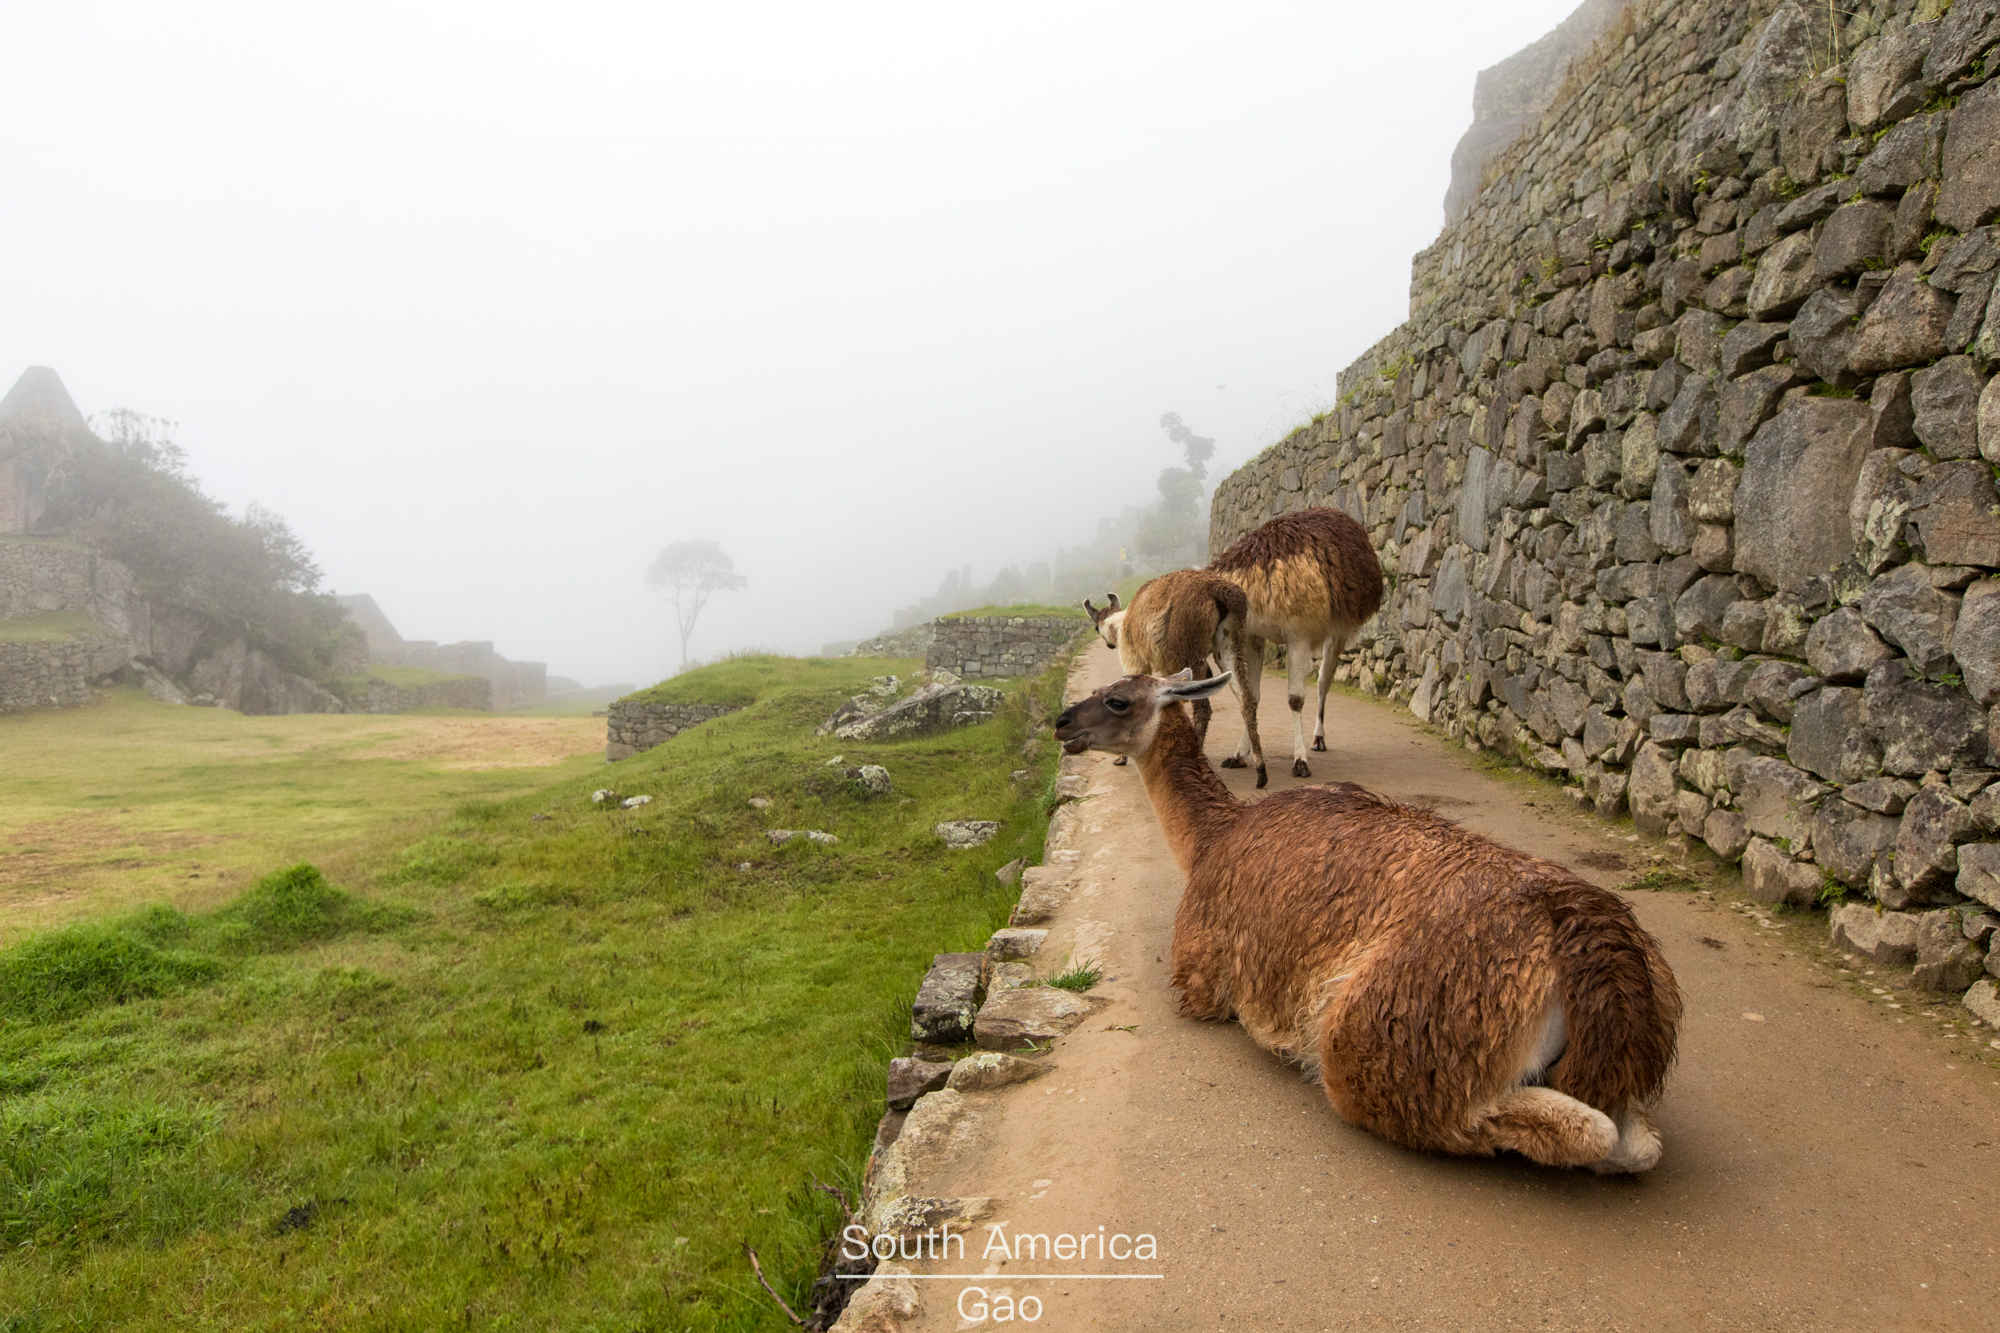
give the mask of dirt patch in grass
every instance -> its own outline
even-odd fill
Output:
[[[449,771],[481,771],[514,768],[551,767],[577,755],[601,753],[605,744],[605,721],[588,717],[519,718],[417,717],[401,717],[396,732],[355,753],[353,758],[433,762]]]

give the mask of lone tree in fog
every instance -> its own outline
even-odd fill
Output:
[[[1200,436],[1187,427],[1177,413],[1166,412],[1159,421],[1171,441],[1183,447],[1186,466],[1164,468],[1156,483],[1161,498],[1144,513],[1134,541],[1141,552],[1157,558],[1176,554],[1201,541],[1201,510],[1205,489],[1206,465],[1215,452],[1216,440]]]
[[[698,539],[671,544],[662,550],[648,568],[644,581],[651,588],[672,588],[681,642],[681,666],[684,670],[688,661],[687,646],[699,615],[712,593],[719,590],[735,590],[747,586],[747,580],[736,571],[730,557],[713,540]]]

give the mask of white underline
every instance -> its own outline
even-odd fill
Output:
[[[1164,1274],[1019,1274],[997,1273],[967,1274],[929,1274],[906,1273],[885,1276],[897,1279],[924,1280],[953,1280],[1004,1279],[1018,1280],[1041,1279],[1087,1280],[1164,1280]],[[842,1280],[867,1280],[875,1274],[838,1274]]]

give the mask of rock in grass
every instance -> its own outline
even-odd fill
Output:
[[[1006,887],[1012,888],[1018,884],[1027,865],[1026,858],[1015,858],[995,872],[995,878]]]
[[[998,832],[1001,826],[999,822],[982,820],[944,821],[935,825],[935,833],[952,849],[965,849],[980,846],[991,840]]]
[[[629,809],[634,809],[651,803],[654,798],[650,795],[643,794],[624,799],[621,803],[622,808]]]
[[[878,797],[890,794],[892,787],[890,776],[885,768],[879,765],[865,765],[845,771],[845,776],[855,782],[865,796]]]
[[[985,955],[981,953],[937,954],[913,1002],[911,1026],[913,1040],[946,1045],[971,1038],[985,970]]]
[[[622,795],[613,789],[600,789],[593,792],[590,798],[593,804],[601,808],[611,808],[619,806],[623,800]]]
[[[797,839],[803,838],[819,845],[828,846],[836,845],[839,840],[835,835],[819,830],[800,830],[776,829],[767,831],[767,837],[773,846],[783,846]]]
[[[954,1065],[950,1062],[935,1062],[906,1057],[891,1060],[888,1068],[886,1100],[891,1110],[908,1110],[919,1097],[944,1087]]]
[[[977,1092],[994,1090],[1032,1080],[1048,1072],[1052,1066],[1043,1061],[1031,1060],[996,1051],[985,1051],[960,1060],[953,1066],[946,1086],[957,1092]]]

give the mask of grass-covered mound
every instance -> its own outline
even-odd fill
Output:
[[[736,1328],[778,1326],[742,1255],[747,1241],[793,1306],[801,1306],[837,1208],[817,1182],[855,1189],[879,1112],[885,1061],[907,1045],[909,1001],[933,953],[979,947],[1012,906],[991,872],[1013,856],[1039,854],[1055,747],[1032,723],[1058,705],[1059,672],[1016,690],[993,722],[938,738],[872,746],[812,739],[812,726],[884,666],[851,660],[811,683],[771,687],[755,703],[608,770],[622,791],[654,798],[629,812],[592,805],[603,768],[512,799],[466,801],[422,836],[337,886],[303,866],[265,878],[252,892],[206,913],[151,911],[35,935],[0,955],[0,1237],[0,1312],[17,1328]],[[931,825],[965,817],[1003,820],[997,840],[974,851],[945,851]],[[895,792],[871,801],[825,761],[887,766]],[[826,828],[839,845],[769,845],[769,827]]]
[[[632,701],[669,704],[678,703],[746,707],[782,690],[830,688],[850,693],[866,684],[871,676],[888,672],[921,670],[922,663],[909,659],[802,658],[760,653],[735,656],[678,674],[647,689],[625,696]]]
[[[1000,617],[1011,618],[1015,617],[1028,618],[1051,617],[1081,620],[1088,620],[1087,614],[1078,606],[1067,606],[1036,604],[1014,604],[1003,606],[989,606],[963,611],[953,612],[938,618],[946,620],[973,618]]]

